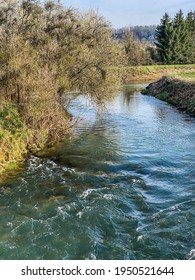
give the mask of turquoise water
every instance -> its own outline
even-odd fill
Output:
[[[16,176],[11,177],[8,181],[0,186],[0,259],[195,259],[195,120],[178,111],[169,105],[152,97],[141,95],[134,84],[124,88],[114,101],[107,104],[106,109],[102,114],[98,114],[86,99],[79,97],[72,102],[70,110],[75,117],[80,116],[79,126],[70,140],[66,140],[45,152],[41,158],[31,156],[23,170]]]

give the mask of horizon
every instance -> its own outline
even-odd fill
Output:
[[[154,0],[150,0],[146,1],[142,0],[137,0],[135,5],[135,0],[120,0],[122,1],[114,0],[109,1],[107,0],[93,0],[95,1],[87,0],[81,0],[83,1],[75,0],[63,0],[62,3],[67,7],[71,7],[82,11],[86,11],[91,9],[96,10],[102,15],[111,23],[113,27],[117,29],[130,26],[143,25],[158,25],[160,22],[160,20],[166,11],[172,19],[177,12],[181,9],[186,17],[187,13],[195,9],[194,1],[190,0],[186,1],[180,0],[166,0],[162,1]]]

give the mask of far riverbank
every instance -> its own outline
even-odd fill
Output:
[[[110,70],[118,72],[118,74],[123,77],[122,78],[124,84],[129,84],[136,81],[140,82],[149,81],[155,81],[165,76],[179,77],[179,78],[183,79],[183,76],[188,79],[191,79],[192,76],[194,80],[195,78],[194,74],[195,72],[195,64],[188,64],[186,65],[160,65],[138,66],[118,67],[114,67],[110,69]]]
[[[190,81],[167,77],[163,77],[163,78],[159,80],[148,85],[142,92],[143,94],[150,95],[167,102],[175,106],[176,108],[189,114],[190,116],[195,117],[195,81],[192,80]]]

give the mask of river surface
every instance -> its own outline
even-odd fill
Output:
[[[178,111],[166,103],[158,100],[153,97],[141,95],[139,91],[140,86],[131,85],[125,87],[115,100],[107,104],[106,110],[102,114],[98,114],[86,99],[79,97],[72,102],[70,110],[75,117],[80,116],[80,121],[73,137],[64,141],[45,152],[42,158],[31,156],[24,169],[0,186],[0,259],[138,259],[195,259],[195,120]]]

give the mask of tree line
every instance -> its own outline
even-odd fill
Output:
[[[124,67],[125,66],[130,66],[149,65],[154,63],[153,57],[154,47],[151,43],[150,39],[149,41],[150,36],[154,30],[154,26],[147,27],[149,28],[138,26],[136,27],[126,27],[116,30],[114,30],[113,34],[113,38],[120,43],[121,46],[125,56],[125,62],[123,62]]]
[[[136,37],[137,38],[141,41],[147,41],[153,43],[154,41],[155,35],[156,25],[148,25],[150,26],[144,25],[146,26],[134,26],[133,25],[132,30]]]
[[[155,31],[157,26],[155,25],[144,25],[146,26],[136,25],[138,26],[125,27],[117,29],[114,32],[114,37],[120,40],[123,39],[124,35],[125,32],[130,29],[133,33],[134,34],[134,38],[139,40],[141,42],[149,42],[153,43],[154,41],[155,35]]]
[[[195,11],[189,12],[185,18],[181,9],[175,16],[172,20],[168,14],[169,13],[165,13],[161,20],[161,24],[157,26],[156,31],[156,39],[155,43],[159,55],[160,61],[165,64],[180,64],[195,63]]]

